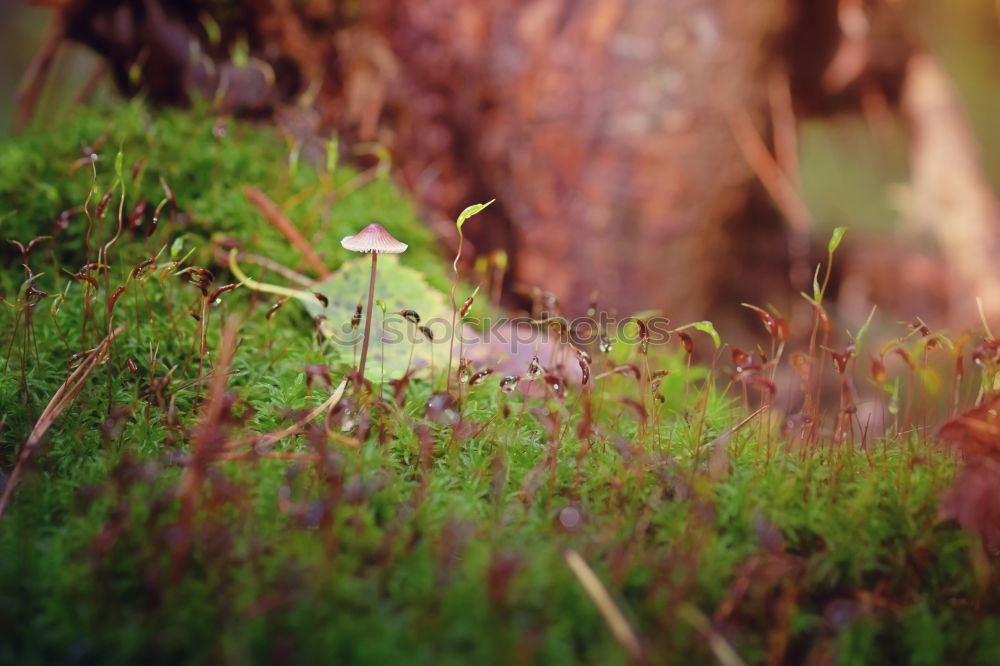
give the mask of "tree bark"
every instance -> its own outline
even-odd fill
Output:
[[[656,306],[678,320],[703,317],[722,299],[786,302],[808,282],[810,213],[797,194],[795,119],[802,115],[901,109],[913,129],[915,185],[935,212],[947,194],[964,198],[948,215],[966,231],[959,236],[940,235],[950,262],[978,243],[976,265],[984,267],[998,232],[994,199],[982,181],[960,113],[941,119],[928,102],[929,68],[899,3],[882,0],[500,0],[367,0],[363,2],[256,0],[244,3],[137,0],[64,0],[57,16],[68,37],[88,44],[107,57],[123,90],[143,89],[156,102],[186,104],[196,91],[218,101],[220,111],[257,115],[312,105],[320,119],[308,131],[338,131],[344,144],[375,141],[389,147],[397,175],[423,204],[448,243],[454,215],[469,203],[498,198],[466,231],[475,251],[504,249],[511,259],[506,292],[512,299],[537,287],[558,295],[567,314],[581,313],[596,292],[601,305],[622,315]],[[944,193],[935,166],[943,157],[962,166]],[[248,62],[230,63],[228,55],[244,36],[252,56]],[[986,284],[969,269],[959,268],[955,284]],[[206,26],[206,12],[220,28],[215,36]],[[127,76],[138,65],[139,82]],[[988,291],[989,305],[1000,298]]]

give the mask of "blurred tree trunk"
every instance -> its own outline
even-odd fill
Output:
[[[496,197],[498,202],[467,228],[476,250],[506,249],[511,261],[507,293],[515,295],[537,286],[559,296],[569,314],[579,313],[597,291],[601,304],[622,314],[657,306],[678,320],[702,316],[721,300],[783,300],[809,281],[809,212],[796,193],[796,115],[898,110],[910,58],[921,50],[896,2],[885,0],[519,0],[436,0],[339,2],[335,0],[251,0],[245,3],[141,0],[61,0],[54,33],[88,44],[108,58],[119,86],[167,104],[187,103],[196,91],[217,101],[220,111],[249,114],[274,113],[308,135],[336,129],[346,145],[375,141],[389,148],[397,174],[438,221],[443,241],[451,240],[450,218],[467,204]],[[993,220],[979,223],[977,235],[997,230]],[[231,57],[245,45],[249,60]]]
[[[695,316],[711,302],[726,277],[737,277],[751,258],[736,251],[746,230],[737,219],[746,204],[754,178],[729,129],[730,118],[740,113],[763,125],[768,56],[783,20],[781,2],[642,2],[542,0],[488,4],[465,0],[411,4],[405,14],[387,14],[372,23],[394,54],[405,54],[405,75],[390,87],[386,106],[394,116],[390,140],[403,177],[435,207],[453,212],[470,201],[496,197],[501,205],[470,229],[480,246],[501,245],[513,256],[515,282],[554,292],[571,312],[580,312],[596,291],[602,304],[625,314],[650,306],[663,307],[675,317]],[[782,223],[775,216],[756,230],[784,248]]]

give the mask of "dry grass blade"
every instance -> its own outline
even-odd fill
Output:
[[[331,275],[311,245],[271,199],[262,191],[253,187],[245,187],[244,192],[246,197],[265,217],[270,224],[276,229],[301,253],[308,264],[324,278]]]
[[[746,662],[740,657],[726,640],[712,625],[710,620],[696,608],[685,601],[678,609],[678,614],[708,640],[709,648],[723,666],[746,666]]]
[[[221,449],[228,451],[246,446],[265,442],[272,445],[285,437],[299,433],[304,426],[320,415],[336,406],[343,396],[348,381],[344,379],[332,393],[330,397],[294,424],[283,429],[227,442]],[[339,441],[355,447],[359,445],[357,441],[347,437],[335,438]],[[336,433],[330,433],[332,437]]]
[[[745,160],[757,176],[766,191],[785,218],[792,233],[792,262],[790,278],[796,283],[809,275],[808,258],[808,239],[813,223],[812,214],[791,177],[771,153],[747,112],[740,110],[729,115],[728,120],[732,133]]]
[[[754,420],[769,409],[770,405],[763,405],[730,429],[728,429],[709,442],[704,443],[698,446],[692,454],[692,456],[697,455],[706,450],[714,450],[720,447],[727,445],[733,435],[737,433]]]
[[[86,356],[79,366],[70,374],[53,396],[34,426],[21,450],[18,460],[9,477],[0,500],[0,519],[2,517],[24,465],[34,449],[37,448],[45,434],[65,408],[69,406],[81,391],[88,377],[98,362],[106,353],[111,342],[126,326],[122,325],[114,330]]]
[[[599,579],[582,557],[575,551],[571,549],[566,549],[564,556],[568,565],[605,620],[615,637],[634,661],[640,663],[645,662],[642,647],[636,634]]]

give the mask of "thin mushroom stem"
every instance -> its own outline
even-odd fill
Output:
[[[364,382],[364,373],[368,349],[374,299],[374,289],[376,278],[377,253],[373,251],[371,254],[372,258],[372,268],[371,272],[367,306],[365,310],[365,326],[358,375],[358,389],[359,395]]]

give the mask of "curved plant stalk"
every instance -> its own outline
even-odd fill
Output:
[[[265,433],[261,433],[230,441],[222,445],[221,451],[229,451],[265,442],[271,445],[284,438],[299,433],[304,426],[319,416],[334,408],[343,397],[347,383],[346,378],[338,385],[326,400],[292,425],[282,429]],[[335,433],[328,433],[342,443],[356,447],[360,444],[355,440]]]
[[[271,293],[301,300],[307,302],[315,302],[316,296],[310,291],[293,289],[261,282],[254,280],[246,275],[239,266],[236,260],[237,251],[235,248],[230,251],[229,258],[229,268],[237,279],[239,283],[255,291]]]

